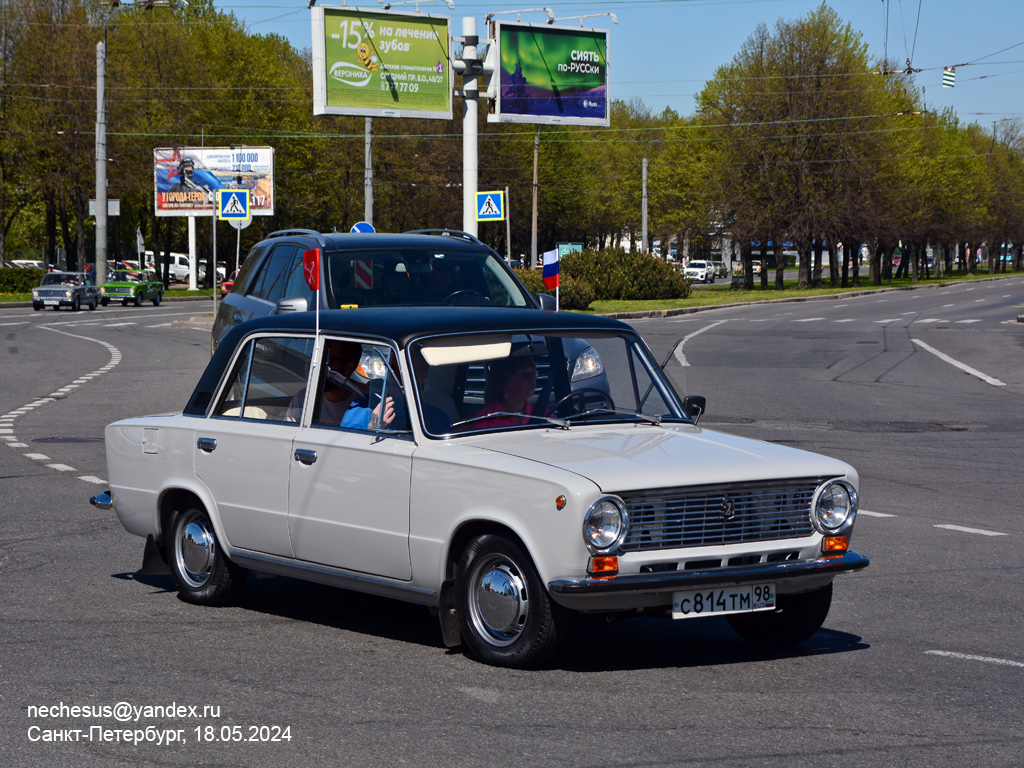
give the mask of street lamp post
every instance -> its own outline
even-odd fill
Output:
[[[97,98],[97,113],[95,130],[96,224],[96,269],[95,278],[98,285],[106,280],[108,217],[106,122],[105,99],[105,82],[107,26],[113,15],[123,9],[141,8],[147,11],[157,7],[167,7],[188,6],[187,0],[137,0],[129,5],[117,0],[110,0],[111,10],[104,19],[103,28],[103,39],[96,46]]]

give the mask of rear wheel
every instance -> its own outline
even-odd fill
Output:
[[[228,560],[217,541],[213,526],[206,511],[197,506],[190,506],[174,514],[170,528],[171,536],[168,546],[168,559],[173,576],[183,600],[191,603],[214,606],[226,605],[234,601],[243,589],[247,571]]]
[[[554,654],[565,635],[567,620],[565,611],[552,601],[543,586],[529,556],[518,544],[501,534],[488,534],[476,538],[467,546],[460,559],[456,576],[456,602],[462,636],[472,654],[485,663],[506,667],[525,668],[538,666]]]
[[[94,311],[97,307],[98,303],[97,297],[93,297],[89,303],[89,307],[90,311]]]
[[[794,645],[812,637],[822,626],[829,612],[832,596],[832,583],[810,592],[777,596],[777,610],[727,616],[728,620],[733,629],[745,639],[755,644],[774,647]]]
[[[152,302],[154,306],[158,306],[161,302],[162,298],[162,293],[158,293],[153,297]]]

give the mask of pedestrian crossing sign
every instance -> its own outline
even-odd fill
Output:
[[[505,219],[504,193],[501,191],[489,191],[487,192],[478,192],[476,197],[477,209],[476,221],[501,221]]]
[[[220,189],[218,193],[218,220],[244,220],[250,217],[249,189]]]

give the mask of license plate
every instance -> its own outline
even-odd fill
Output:
[[[720,615],[769,610],[776,608],[776,591],[773,583],[713,589],[682,591],[673,593],[672,618],[681,619],[712,615]]]
[[[57,305],[59,305],[59,300],[55,299],[46,299],[43,303],[48,306]]]

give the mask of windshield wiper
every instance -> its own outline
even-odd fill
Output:
[[[615,414],[633,416],[651,424],[660,425],[662,421],[661,417],[645,414],[641,412],[637,412],[622,408],[609,408],[605,407],[588,410],[574,415],[566,419],[566,423],[570,424],[576,419],[593,415],[606,414]]]
[[[481,416],[475,417],[458,422],[452,425],[453,430],[461,426],[467,425],[500,417],[514,417],[541,420],[559,427],[563,429],[568,429],[570,423],[566,420],[543,415],[501,411],[497,411]]]

